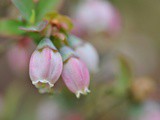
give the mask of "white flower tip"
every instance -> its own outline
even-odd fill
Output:
[[[36,86],[41,85],[48,84],[50,86],[48,87],[53,87],[55,85],[51,83],[47,80],[43,79],[43,80],[32,81],[32,84]]]
[[[86,95],[88,95],[86,94],[92,92],[87,88],[85,88],[85,89],[77,91],[76,93],[76,97],[79,98],[80,98],[80,96],[81,94]]]
[[[46,80],[36,80],[38,81],[34,81],[31,83],[37,87],[35,88],[38,88],[40,93],[48,93],[52,90],[50,89],[55,85]]]

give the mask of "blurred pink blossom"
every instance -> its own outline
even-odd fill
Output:
[[[28,68],[29,64],[29,60],[31,55],[32,50],[34,47],[34,45],[31,39],[27,38],[24,38],[22,39],[16,44],[9,49],[7,53],[7,58],[9,65],[13,71],[13,72],[18,73],[26,72]]]
[[[140,114],[138,115],[132,116],[131,120],[160,120],[160,107],[159,103],[152,101],[149,101],[145,102],[143,105],[142,103],[142,108]]]
[[[149,101],[145,103],[143,109],[142,115],[140,116],[139,120],[160,120],[160,105],[158,103],[150,101]]]
[[[113,34],[118,33],[121,29],[121,25],[122,25],[121,21],[121,17],[118,10],[110,3],[108,1],[98,0],[89,0],[84,2],[78,7],[78,8],[76,12],[74,13],[73,18],[75,22],[75,28],[73,29],[73,33],[76,35],[80,36],[80,34],[87,32],[105,32],[109,34]]]
[[[39,105],[38,103],[36,118],[38,118],[35,120],[62,120],[61,115],[62,117],[63,112],[61,108],[55,100],[50,99],[47,99],[40,101]]]

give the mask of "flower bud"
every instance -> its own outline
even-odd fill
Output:
[[[64,82],[70,91],[76,94],[76,97],[79,98],[80,96],[80,94],[88,94],[86,93],[90,92],[88,88],[89,86],[90,79],[89,72],[87,68],[83,62],[75,56],[74,56],[73,52],[70,48],[66,47],[62,47],[60,51],[62,55],[62,57],[64,56],[68,56],[68,59],[65,58],[63,62],[64,62],[62,74],[62,79],[63,77]]]
[[[62,71],[62,60],[61,55],[60,55],[55,47],[51,41],[47,38],[46,38],[42,40],[37,47],[37,48],[32,55],[30,61],[30,67],[29,71],[31,80],[32,80],[32,84],[33,84],[38,88],[41,93],[50,92],[51,88],[52,87],[53,87],[55,83],[58,79],[59,78]]]
[[[83,2],[78,8],[76,12],[74,13],[73,20],[77,22],[79,22],[75,24],[75,28],[73,29],[73,33],[77,32],[77,28],[78,29],[83,31],[81,32],[76,33],[76,34],[80,33],[84,33],[89,31],[89,33],[92,32],[96,33],[99,32],[106,32],[110,34],[114,34],[110,32],[119,32],[121,27],[121,19],[119,14],[116,8],[110,3],[106,1],[98,0],[90,0]],[[84,27],[82,30],[82,25]],[[81,25],[81,26],[77,26],[77,25]],[[87,31],[84,31],[85,30]]]
[[[99,58],[98,54],[96,50],[89,42],[85,42],[81,40],[81,39],[74,36],[70,36],[68,40],[70,45],[71,46],[72,46],[80,59],[85,63],[89,70],[90,71],[94,73],[96,73],[98,71],[99,63]]]

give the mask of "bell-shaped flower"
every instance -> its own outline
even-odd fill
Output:
[[[90,92],[88,88],[89,86],[90,81],[90,77],[89,72],[86,66],[74,53],[69,47],[62,47],[60,51],[62,55],[64,64],[63,66],[62,77],[64,81],[64,82],[70,91],[76,94],[76,97],[79,98],[80,96],[80,94],[88,94],[86,93]]]
[[[62,70],[62,65],[63,65],[61,56],[59,52],[57,50],[53,44],[50,39],[46,38],[42,40],[37,47],[37,48],[33,53],[30,60],[29,71],[30,77],[32,81],[33,84],[38,88],[41,93],[50,92],[51,89],[59,78],[61,74]]]

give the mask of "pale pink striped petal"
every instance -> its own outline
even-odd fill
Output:
[[[71,92],[75,93],[78,98],[80,97],[80,94],[85,94],[90,91],[88,90],[90,79],[88,70],[84,63],[80,60],[76,58],[72,57],[67,61],[68,62],[64,64],[63,72],[62,73],[62,77],[66,85]]]

